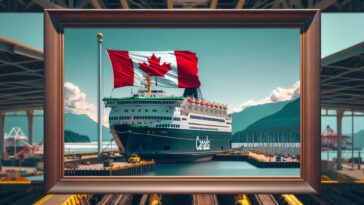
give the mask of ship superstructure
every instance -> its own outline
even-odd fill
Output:
[[[196,96],[187,96],[188,92],[182,97],[171,96],[160,90],[152,90],[148,89],[140,89],[137,93],[130,97],[122,98],[104,98],[105,106],[111,108],[109,119],[110,127],[114,138],[120,149],[128,155],[135,152],[145,158],[150,158],[168,160],[192,160],[207,159],[215,153],[230,149],[231,139],[231,118],[227,113],[227,106],[220,104],[200,99],[195,99]]]

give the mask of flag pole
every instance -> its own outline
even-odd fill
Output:
[[[102,33],[98,33],[97,35],[98,49],[98,116],[98,127],[97,131],[98,133],[97,137],[98,145],[97,149],[98,147],[97,153],[98,151],[98,155],[99,161],[102,157],[102,149],[103,135],[102,137],[103,131],[102,126],[103,118],[102,111],[103,109],[101,105],[102,105],[103,90],[102,87],[102,51],[103,35]]]

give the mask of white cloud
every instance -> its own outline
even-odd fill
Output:
[[[239,112],[249,107],[256,106],[254,105],[259,105],[269,103],[279,102],[283,101],[292,100],[298,98],[300,95],[300,81],[295,82],[292,86],[288,88],[284,88],[278,87],[274,89],[268,97],[262,99],[257,101],[253,100],[249,100],[241,104],[238,108],[234,108],[232,112]]]
[[[86,93],[82,92],[78,86],[70,82],[66,82],[64,85],[64,109],[66,113],[80,114],[84,114],[88,115],[91,119],[97,122],[97,108],[95,104],[87,102],[86,97],[87,97]],[[103,123],[105,127],[109,127],[108,117],[109,111],[110,110],[105,110],[104,113]]]

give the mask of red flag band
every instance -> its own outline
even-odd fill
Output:
[[[154,76],[151,80],[152,84],[156,84],[159,86],[168,87],[191,88],[196,88],[200,87],[200,82],[198,76],[198,58],[194,52],[186,51],[131,51],[107,50],[113,68],[114,80],[114,88],[128,86],[141,86],[146,76]]]

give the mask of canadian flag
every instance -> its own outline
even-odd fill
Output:
[[[111,50],[107,50],[113,69],[114,79],[114,88],[128,86],[138,86],[142,85],[146,77],[150,76],[152,85],[156,85],[165,87],[196,88],[200,87],[200,82],[198,76],[198,66],[197,68],[198,59],[196,53],[188,51],[133,51]]]

